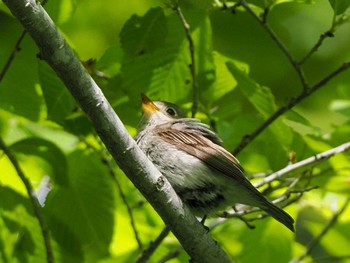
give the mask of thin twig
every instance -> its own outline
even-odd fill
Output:
[[[250,143],[263,131],[273,122],[280,116],[292,108],[306,98],[322,87],[326,84],[337,75],[346,70],[350,67],[350,61],[344,63],[339,67],[317,83],[307,90],[303,90],[301,94],[295,98],[292,98],[289,102],[282,106],[255,130],[252,134],[244,136],[239,144],[232,153],[236,155],[244,148]]]
[[[167,236],[169,234],[170,230],[168,227],[165,227],[155,240],[153,241],[147,249],[142,252],[136,261],[136,263],[143,263],[148,262],[149,259],[157,248],[158,248],[161,243]]]
[[[285,55],[288,59],[296,71],[298,75],[302,85],[303,89],[304,90],[308,89],[309,86],[304,74],[304,73],[301,67],[298,63],[294,58],[291,53],[271,28],[266,22],[265,19],[267,18],[262,18],[255,13],[251,8],[247,2],[243,0],[238,1],[245,9],[247,11],[257,20],[266,31],[281,50]],[[265,13],[267,12],[265,9]]]
[[[53,253],[50,241],[50,237],[48,229],[45,223],[44,218],[41,212],[41,208],[34,189],[22,170],[19,165],[18,161],[4,142],[0,136],[0,148],[6,155],[12,164],[25,187],[27,191],[30,200],[32,204],[35,215],[37,217],[44,241],[46,252],[46,258],[48,263],[54,263],[54,258]]]
[[[177,247],[168,253],[168,254],[158,261],[158,263],[164,263],[172,259],[177,257],[183,249],[181,246],[179,246]]]
[[[350,198],[347,198],[342,207],[336,212],[335,212],[330,220],[325,226],[318,236],[317,236],[313,239],[310,242],[307,246],[304,252],[299,256],[295,258],[291,261],[291,263],[295,263],[299,262],[308,255],[309,255],[316,246],[337,221],[340,215],[344,212],[348,205],[350,201]]]
[[[26,35],[26,30],[23,30],[23,31],[19,37],[16,43],[14,48],[11,53],[2,70],[0,73],[0,82],[1,82],[10,66],[12,63],[17,53],[21,50],[20,45],[21,44],[23,40],[25,35]]]
[[[143,245],[139,237],[138,230],[137,232],[135,221],[132,210],[131,206],[129,204],[119,180],[114,170],[110,159],[105,155],[103,157],[103,161],[106,165],[108,169],[110,174],[114,181],[118,189],[119,194],[121,198],[127,209],[128,215],[129,213],[130,223],[131,224],[134,234],[135,238],[138,244],[139,250],[142,251],[143,249]]]
[[[194,42],[191,35],[190,26],[186,20],[179,5],[178,0],[176,0],[174,9],[175,9],[183,25],[183,27],[185,31],[187,39],[189,43],[189,47],[191,62],[191,67],[190,65],[192,79],[193,97],[192,113],[192,117],[194,118],[198,109],[198,102],[199,98],[198,91],[198,84],[196,74],[195,48],[194,43]]]
[[[332,149],[308,158],[304,160],[294,164],[289,165],[286,167],[276,172],[257,182],[253,184],[256,188],[260,187],[263,185],[271,182],[282,176],[302,167],[327,159],[336,154],[350,150],[350,141]]]
[[[310,50],[298,63],[300,66],[304,64],[311,56],[312,54],[316,52],[323,43],[323,42],[326,38],[333,37],[334,37],[332,30],[329,30],[320,35],[320,36],[317,42],[316,43]]]

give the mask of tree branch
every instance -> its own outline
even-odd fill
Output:
[[[45,59],[63,81],[73,96],[88,116],[100,137],[115,160],[128,177],[155,209],[169,227],[191,257],[193,262],[212,262],[216,261],[225,262],[230,262],[229,258],[207,232],[204,228],[181,201],[169,183],[139,148],[136,143],[126,130],[118,116],[117,116],[97,85],[84,68],[41,5],[37,4],[35,0],[3,0],[13,14],[21,23],[34,40],[41,51],[41,58]]]
[[[21,180],[25,186],[34,211],[35,216],[37,217],[44,241],[46,252],[46,258],[48,263],[54,263],[54,258],[53,253],[50,241],[50,236],[43,216],[41,212],[41,207],[40,205],[34,189],[22,170],[19,165],[16,158],[5,144],[0,136],[0,147],[12,164]]]
[[[192,118],[194,118],[198,109],[198,84],[196,74],[195,49],[193,40],[191,35],[190,26],[187,22],[185,18],[179,5],[178,0],[176,0],[174,9],[175,9],[183,25],[183,27],[185,31],[187,39],[189,43],[189,47],[191,62],[191,67],[190,65],[192,80],[193,95],[192,102],[193,100],[192,111]]]
[[[274,121],[280,116],[289,110],[309,96],[319,89],[324,86],[333,78],[350,67],[350,61],[344,63],[339,67],[317,83],[307,90],[303,90],[301,94],[295,98],[292,98],[289,102],[282,106],[264,122],[251,134],[243,137],[241,141],[237,147],[232,151],[233,155],[236,155],[251,142],[263,131]]]

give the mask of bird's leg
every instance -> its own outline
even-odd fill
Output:
[[[206,218],[207,220],[207,215],[204,215],[201,220],[200,222],[206,230],[208,233],[210,229],[208,228],[210,227],[205,226],[205,223],[204,225]]]

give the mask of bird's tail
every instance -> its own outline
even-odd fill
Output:
[[[261,208],[269,214],[275,219],[283,224],[292,231],[294,232],[294,220],[290,215],[280,208],[269,202],[264,202],[264,206],[262,207]]]

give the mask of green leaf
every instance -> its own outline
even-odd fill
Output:
[[[216,77],[215,74],[215,68],[213,55],[212,38],[212,32],[210,20],[208,15],[205,11],[201,10],[191,10],[184,12],[184,16],[187,18],[187,22],[190,26],[191,37],[193,41],[195,58],[195,63],[197,82],[198,87],[201,101],[204,102],[208,101],[212,101],[212,96],[206,97],[205,91],[209,89],[214,82]],[[189,47],[183,51],[190,56],[190,51]],[[187,38],[188,45],[190,45]],[[191,82],[192,84],[192,77]]]
[[[67,175],[68,171],[66,158],[62,151],[53,143],[43,139],[39,138],[29,138],[22,140],[12,144],[10,148],[15,151],[28,155],[34,155],[39,157],[47,161],[52,167],[53,175],[52,179],[53,179],[55,183],[62,185],[68,185],[68,180]]]
[[[38,76],[36,66],[36,59],[35,55],[37,52],[37,48],[33,42],[26,40],[28,37],[27,35],[22,43],[20,55],[17,55],[12,62],[10,67],[0,84],[0,107],[5,110],[34,121],[38,120],[40,116],[42,104],[42,99],[39,93],[38,82]],[[3,53],[6,49],[1,51],[1,71],[3,68],[2,62],[10,55],[14,48],[15,40],[11,45],[11,49],[8,49],[6,55]],[[1,36],[2,41],[8,38],[4,31]]]
[[[116,76],[120,71],[123,54],[123,50],[118,46],[113,46],[109,48],[108,48],[102,56],[98,61],[96,65],[96,67],[100,70],[102,70],[109,78]]]
[[[344,13],[350,5],[350,0],[329,0],[331,6],[335,14],[335,15],[339,15]]]
[[[113,189],[114,189],[113,182],[107,168],[103,166],[99,155],[95,154],[88,154],[82,151],[76,151],[68,156],[69,176],[69,187],[54,187],[47,199],[45,207],[46,212],[51,219],[49,220],[50,228],[55,239],[64,250],[74,255],[76,246],[82,244],[85,257],[91,262],[108,254],[109,246],[112,239],[114,220],[114,211],[115,203]],[[70,239],[73,235],[74,239]]]
[[[331,102],[330,109],[333,111],[338,112],[344,115],[344,116],[349,117],[350,115],[350,100],[334,100]]]
[[[120,33],[121,45],[125,52],[130,55],[135,55],[152,52],[156,47],[161,46],[164,42],[167,35],[167,21],[163,12],[162,8],[158,7],[150,9],[143,17],[141,17],[135,14],[125,23]]]
[[[46,103],[47,111],[47,115],[48,119],[53,121],[59,124],[63,123],[67,116],[71,114],[77,106],[74,100],[68,90],[63,83],[49,66],[44,62],[39,62],[39,76],[44,98]]]
[[[217,130],[224,142],[224,144],[228,149],[232,149],[239,144],[241,138],[248,134],[250,134],[252,130],[256,129],[256,123],[262,122],[262,118],[256,114],[251,114],[241,113],[235,117],[232,121],[221,121],[217,123]]]
[[[285,112],[285,117],[283,120],[284,123],[290,127],[296,132],[302,135],[315,133],[320,132],[318,128],[316,127],[300,114],[297,112],[293,110],[289,110],[286,114]]]
[[[231,91],[238,85],[236,81],[228,69],[226,63],[232,60],[217,52],[214,52],[213,55],[214,65],[216,78],[214,83],[211,85],[209,89],[204,89],[204,94],[202,97],[209,99],[212,103],[218,100]],[[229,106],[232,107],[232,105]],[[220,105],[223,106],[225,105]]]
[[[265,120],[275,113],[277,109],[273,95],[268,87],[261,86],[254,81],[250,78],[232,62],[227,62],[227,66],[230,71],[235,78],[238,84],[238,87],[245,96],[249,101],[263,117]],[[281,116],[270,124],[269,123],[269,128],[273,134],[277,137],[278,141],[287,148],[289,147],[292,141],[293,135],[291,129],[284,124],[282,120],[284,118]]]
[[[174,101],[184,99],[190,93],[190,82],[191,80],[188,66],[189,62],[188,49],[188,43],[185,42],[185,34],[180,21],[176,14],[172,14],[167,17],[168,34],[164,44],[158,47],[151,52],[140,54],[136,56],[125,55],[121,71],[123,72],[122,79],[122,86],[125,92],[129,95],[134,106],[139,105],[139,100],[133,98],[139,98],[139,94],[148,90],[147,94],[153,99],[158,99]]]
[[[275,104],[274,97],[271,92],[267,87],[261,86],[259,85],[250,78],[249,78],[247,74],[237,67],[232,61],[227,62],[227,66],[229,70],[235,78],[238,83],[238,86],[245,96],[265,119],[271,116],[275,112],[277,108]]]
[[[4,187],[0,185],[0,243],[1,253],[0,262],[46,262],[46,254],[41,230],[39,226],[37,218],[34,217],[29,199],[10,188]]]

